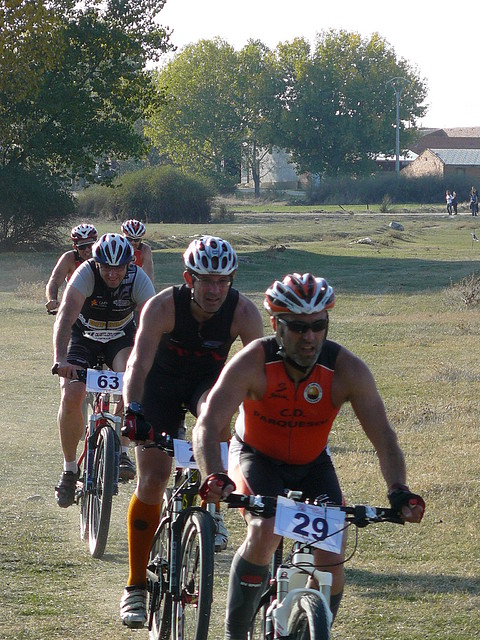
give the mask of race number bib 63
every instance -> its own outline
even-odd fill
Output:
[[[345,525],[345,513],[333,508],[316,506],[298,502],[279,496],[277,502],[275,521],[275,533],[284,537],[308,544],[321,549],[335,553],[341,553],[342,537],[342,531]]]
[[[123,372],[115,372],[108,370],[103,370],[87,369],[86,380],[86,391],[95,393],[108,392],[115,394],[121,394],[123,381]]]

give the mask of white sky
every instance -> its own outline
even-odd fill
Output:
[[[446,3],[430,0],[248,0],[168,0],[159,17],[159,23],[174,30],[171,41],[179,48],[204,38],[209,39],[219,36],[239,51],[250,38],[258,39],[273,49],[279,43],[303,36],[313,44],[317,33],[330,28],[358,32],[366,38],[376,31],[392,45],[398,58],[404,58],[419,71],[420,77],[426,81],[429,90],[426,102],[429,106],[426,116],[419,122],[420,126],[442,128],[480,126],[480,3],[476,0],[461,0]]]

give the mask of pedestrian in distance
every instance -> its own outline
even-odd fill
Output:
[[[69,507],[74,501],[78,470],[76,454],[78,443],[85,430],[82,409],[82,404],[86,394],[85,385],[77,382],[77,369],[96,366],[97,356],[103,355],[107,366],[118,372],[124,371],[134,340],[135,330],[134,311],[141,308],[155,293],[152,282],[142,270],[133,264],[133,248],[121,234],[104,234],[93,246],[91,259],[84,262],[74,273],[68,284],[57,314],[53,332],[54,360],[53,372],[58,373],[60,379],[61,397],[58,415],[58,424],[64,459],[63,470],[55,494],[58,505],[64,508]],[[129,439],[123,439],[119,473],[121,479],[134,479],[135,465],[128,455]]]
[[[472,216],[478,216],[478,211],[479,207],[478,200],[478,194],[476,188],[472,186],[470,194],[470,207]]]
[[[457,215],[458,213],[458,202],[457,195],[455,191],[452,191],[452,205],[453,215]]]
[[[452,215],[452,195],[450,191],[448,190],[447,189],[445,199],[446,197],[446,208],[449,215]]]
[[[93,245],[97,240],[97,229],[92,225],[87,223],[83,223],[72,228],[70,236],[73,244],[73,249],[62,254],[58,260],[53,270],[47,283],[45,293],[47,301],[45,305],[47,312],[51,314],[56,314],[59,304],[58,296],[60,287],[70,279],[77,267],[85,261],[91,258]]]
[[[202,493],[208,500],[216,502],[236,489],[242,494],[283,495],[286,488],[301,491],[307,497],[327,496],[329,502],[342,505],[343,497],[328,447],[328,436],[339,409],[346,402],[350,403],[367,437],[375,448],[392,507],[400,512],[405,521],[421,522],[425,506],[422,498],[411,492],[406,483],[405,460],[394,430],[390,425],[372,374],[364,362],[344,347],[328,339],[329,313],[335,302],[334,291],[325,279],[308,274],[289,274],[266,290],[264,305],[270,317],[275,336],[255,340],[231,359],[208,396],[193,431],[194,454],[202,475]],[[232,561],[227,600],[225,636],[226,640],[246,640],[254,613],[268,582],[270,561],[280,539],[273,530],[274,518],[263,518],[246,511],[244,516],[247,526],[246,537]],[[332,573],[331,610],[335,618],[342,596],[344,583],[344,555],[315,549],[315,564]],[[228,477],[223,467],[220,454],[221,435],[240,406],[229,451]]]
[[[139,442],[151,438],[150,429],[176,437],[187,408],[195,417],[226,362],[232,344],[238,336],[244,346],[263,335],[262,317],[254,304],[232,286],[238,263],[237,255],[228,241],[213,236],[203,236],[191,242],[184,254],[184,285],[165,288],[148,302],[144,310],[132,353],[127,364],[123,388],[125,411],[125,431]],[[150,549],[159,520],[162,497],[170,476],[172,459],[159,449],[136,446],[138,482],[130,503],[127,519],[129,555],[129,575],[120,606],[120,614],[123,624],[133,628],[142,627],[146,621],[146,571]],[[228,536],[221,513],[215,513],[216,528],[215,551],[226,548]],[[226,425],[220,437],[224,442],[230,439],[230,425]]]

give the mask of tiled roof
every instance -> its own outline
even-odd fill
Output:
[[[480,149],[429,149],[440,158],[445,165],[473,165],[477,166],[480,165]]]

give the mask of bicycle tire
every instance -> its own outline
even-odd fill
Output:
[[[176,637],[180,637],[186,640],[207,640],[209,627],[211,606],[213,597],[215,524],[211,515],[205,511],[197,510],[191,512],[187,518],[182,533],[182,540],[180,556],[180,601],[174,603],[172,623],[178,631]]]
[[[86,489],[86,470],[84,470],[83,475],[83,486],[81,490],[80,499],[80,534],[81,540],[86,540],[89,536],[89,519],[90,497]]]
[[[319,594],[308,593],[303,595],[295,602],[288,620],[288,638],[294,640],[328,640],[330,637],[330,632],[326,608],[326,604]]]
[[[167,489],[162,503],[160,523],[155,534],[150,551],[147,574],[147,609],[149,624],[149,640],[169,640],[171,629],[172,597],[169,591],[170,531],[170,522],[161,515],[168,516],[168,511],[166,507],[168,500],[167,496],[171,494],[171,489]],[[151,579],[152,574],[156,579]]]
[[[103,427],[97,439],[93,470],[93,484],[92,491],[89,497],[89,546],[92,557],[101,559],[105,550],[109,528],[114,490],[115,466],[115,432],[109,427]]]

